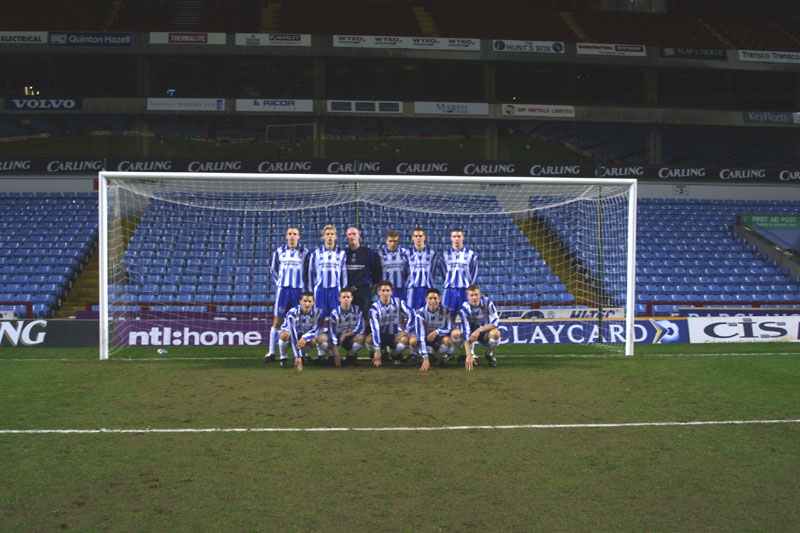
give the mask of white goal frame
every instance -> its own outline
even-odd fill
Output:
[[[98,175],[99,217],[98,240],[99,266],[99,353],[100,360],[107,360],[109,356],[108,217],[108,179],[197,180],[275,181],[350,183],[420,183],[450,185],[467,184],[511,185],[518,184],[560,184],[590,186],[623,186],[629,188],[628,203],[627,236],[628,250],[626,265],[625,336],[625,356],[632,356],[634,352],[635,331],[634,326],[635,313],[636,233],[637,179],[628,178],[525,177],[390,175],[308,174],[226,173],[160,172],[140,172],[100,171]]]

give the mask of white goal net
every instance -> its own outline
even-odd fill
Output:
[[[251,346],[254,358],[266,352],[276,289],[270,271],[271,254],[284,243],[287,226],[299,227],[302,242],[310,251],[320,246],[322,228],[331,223],[338,231],[338,247],[346,247],[345,230],[353,225],[361,230],[362,244],[376,250],[384,244],[387,230],[399,231],[401,248],[412,248],[411,231],[423,228],[427,246],[440,254],[451,247],[450,230],[463,228],[466,246],[478,254],[477,284],[495,303],[501,315],[502,344],[546,344],[550,342],[600,345],[633,354],[634,277],[636,182],[631,180],[564,178],[492,178],[421,176],[228,174],[100,172],[100,358],[133,356],[181,346],[201,347],[238,345]],[[437,274],[434,285],[441,290],[443,278]]]

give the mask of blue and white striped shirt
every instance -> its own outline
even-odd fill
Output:
[[[490,323],[496,327],[499,327],[499,315],[493,302],[488,296],[482,295],[478,307],[473,307],[469,301],[465,301],[459,311],[463,331],[463,335],[465,339],[472,333],[472,331]]]
[[[361,309],[355,305],[351,305],[350,310],[346,312],[339,305],[331,313],[328,320],[328,332],[332,345],[339,345],[339,336],[345,333],[351,332],[357,335],[363,333],[364,329],[364,324],[363,315]]]
[[[297,341],[302,337],[309,341],[316,337],[318,333],[318,326],[320,315],[319,310],[313,307],[309,313],[303,313],[300,305],[289,310],[286,315],[284,324],[282,325],[281,330],[285,330],[290,332],[292,349],[293,349],[295,357],[301,357],[302,353],[296,349]]]
[[[409,272],[406,286],[409,288],[430,288],[434,286],[433,281],[436,271],[441,268],[440,264],[441,258],[435,251],[427,247],[420,251],[413,247],[408,250]]]
[[[446,271],[444,286],[446,288],[465,288],[475,283],[477,279],[477,254],[472,250],[465,247],[458,251],[452,248],[444,253],[444,260]]]
[[[338,249],[328,250],[324,245],[315,250],[309,255],[308,278],[308,286],[315,290],[318,288],[336,288],[340,289],[348,286],[346,263],[346,252]]]
[[[302,244],[298,244],[297,248],[291,248],[285,244],[276,249],[272,256],[271,269],[271,273],[276,286],[279,287],[290,287],[300,289],[305,289],[304,270],[306,257],[309,252]]]
[[[369,317],[373,339],[373,344],[379,347],[383,336],[394,336],[401,331],[408,331],[409,327],[413,326],[413,315],[404,301],[396,297],[392,297],[389,303],[385,305],[379,300],[373,302],[369,310]]]
[[[450,336],[452,328],[450,314],[448,310],[440,305],[435,312],[430,311],[427,304],[423,307],[415,312],[415,332],[419,341],[419,354],[423,356],[428,356],[427,343],[427,335],[436,330],[438,335]]]
[[[382,273],[383,279],[391,281],[394,287],[405,287],[409,276],[409,253],[407,249],[400,247],[394,252],[388,250],[385,245],[380,247],[379,254],[382,266]]]

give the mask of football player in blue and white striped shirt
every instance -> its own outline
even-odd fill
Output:
[[[426,245],[426,236],[423,228],[418,227],[412,230],[412,238],[413,246],[408,251],[409,273],[406,285],[407,289],[407,303],[411,309],[416,310],[425,305],[428,290],[434,286],[434,276],[442,270],[441,256]]]
[[[378,295],[379,299],[372,304],[369,313],[369,319],[371,323],[371,332],[366,341],[373,351],[373,364],[378,368],[382,363],[382,349],[391,350],[390,357],[399,365],[402,361],[402,354],[408,343],[408,332],[413,323],[413,315],[403,300],[392,296],[393,288],[392,283],[386,279],[379,283]]]
[[[460,228],[453,228],[450,233],[452,247],[444,253],[443,258],[446,271],[445,275],[443,304],[451,312],[451,319],[455,322],[455,316],[459,311],[462,305],[466,300],[466,288],[476,283],[478,270],[477,261],[477,254],[472,250],[464,246],[464,231]]]
[[[388,230],[385,239],[385,245],[380,247],[379,252],[382,268],[382,279],[391,281],[393,285],[393,296],[401,299],[407,302],[407,292],[406,287],[409,274],[409,269],[408,250],[399,246],[400,235],[396,230]]]
[[[463,332],[453,333],[454,341],[458,342],[463,338],[466,357],[465,364],[467,370],[472,370],[473,365],[478,363],[474,360],[473,345],[477,343],[486,346],[485,356],[489,363],[489,367],[495,367],[498,363],[493,354],[495,348],[499,343],[501,336],[499,325],[499,316],[492,300],[488,296],[482,295],[480,287],[474,284],[467,287],[467,299],[459,310]]]
[[[453,352],[452,323],[448,311],[441,304],[440,293],[437,289],[433,288],[428,291],[426,299],[426,305],[415,312],[414,321],[414,333],[409,340],[412,351],[417,348],[422,359],[419,371],[427,371],[430,367],[429,350],[437,355],[440,366],[444,364]]]
[[[353,304],[353,291],[349,288],[344,288],[340,291],[339,300],[340,304],[331,312],[328,322],[327,333],[320,333],[318,337],[320,350],[333,354],[335,367],[341,367],[341,356],[339,352],[340,346],[347,351],[346,361],[350,364],[354,364],[356,360],[356,354],[365,343],[363,314],[360,308]]]
[[[300,231],[298,227],[290,226],[286,231],[286,243],[277,248],[273,254],[270,269],[273,280],[277,289],[274,310],[274,317],[269,339],[269,349],[264,361],[274,361],[274,355],[277,349],[278,335],[288,310],[298,305],[301,293],[305,290],[304,277],[305,261],[309,252],[307,248],[300,243]]]
[[[319,317],[319,313],[314,307],[314,300],[313,293],[307,291],[302,293],[299,305],[289,310],[285,317],[285,321],[279,334],[280,363],[282,368],[288,368],[288,351],[290,344],[294,353],[295,366],[299,372],[303,370],[303,358],[313,348],[317,345],[317,340]]]
[[[336,248],[337,231],[333,225],[327,225],[323,228],[322,235],[324,244],[309,254],[307,272],[308,286],[313,289],[316,307],[320,314],[320,320],[325,319],[338,304],[339,291],[343,288],[348,286],[348,279],[346,267],[346,252]]]

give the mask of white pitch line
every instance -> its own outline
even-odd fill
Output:
[[[411,427],[333,427],[289,428],[161,428],[115,429],[102,428],[96,429],[32,429],[24,430],[6,429],[0,430],[0,434],[128,434],[159,433],[163,434],[176,433],[310,433],[333,432],[413,432],[436,431],[493,430],[538,429],[582,429],[597,428],[662,427],[729,425],[780,424],[793,424],[800,423],[800,419],[773,419],[769,420],[690,421],[684,422],[673,421],[662,422],[571,424],[533,424],[511,425],[478,425]]]
[[[625,355],[612,353],[595,355],[587,354],[539,354],[535,355],[525,354],[506,354],[497,356],[498,360],[507,359],[608,359],[614,358],[625,359]],[[111,358],[110,361],[134,362],[200,361],[262,361],[262,357],[153,357],[151,358]],[[641,358],[668,357],[731,357],[754,356],[798,356],[800,352],[764,352],[744,353],[730,352],[732,353],[676,354],[663,353],[659,354],[649,354],[634,356]],[[58,358],[0,358],[0,363],[5,362],[89,362],[100,361],[96,358],[88,359]],[[361,357],[358,361],[368,361],[369,357]]]

